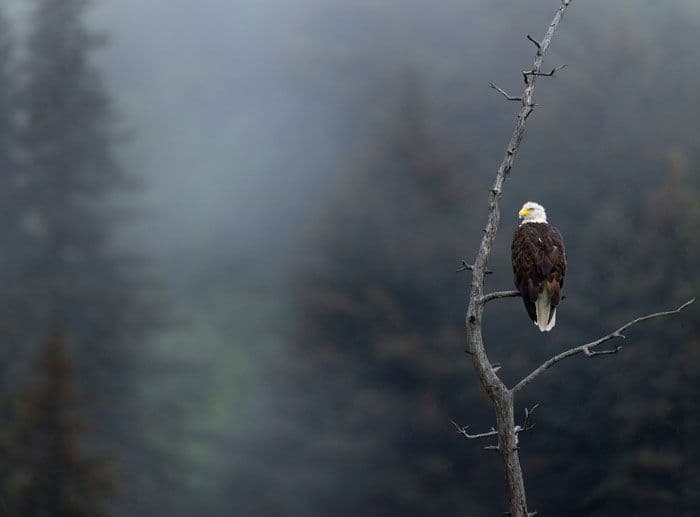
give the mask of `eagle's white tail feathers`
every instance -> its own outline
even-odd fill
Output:
[[[550,322],[551,297],[549,291],[546,286],[538,296],[535,304],[537,320],[535,323],[541,332],[549,331],[554,325],[554,314],[552,317],[552,321]]]
[[[556,307],[551,311],[553,311],[551,315],[551,319],[545,330],[549,331],[555,326],[556,322]]]

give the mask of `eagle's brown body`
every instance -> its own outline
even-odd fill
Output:
[[[566,268],[566,254],[562,237],[559,231],[553,226],[547,223],[531,222],[525,222],[519,226],[514,235],[512,246],[512,261],[516,287],[520,292],[530,318],[537,324],[537,299],[543,292],[548,295],[550,308],[548,322],[555,316],[555,309],[561,300]]]

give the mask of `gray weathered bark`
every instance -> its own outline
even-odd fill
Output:
[[[619,348],[598,352],[590,350],[606,341],[623,336],[622,332],[631,326],[650,318],[678,313],[694,300],[688,302],[677,309],[638,318],[599,340],[571,349],[550,359],[518,383],[513,389],[509,389],[497,375],[498,367],[491,364],[486,353],[482,337],[482,318],[486,303],[499,299],[519,296],[518,291],[507,291],[484,294],[484,276],[488,274],[487,265],[498,228],[500,216],[500,202],[503,186],[511,170],[525,131],[528,118],[534,110],[533,93],[538,76],[552,76],[563,67],[556,67],[546,73],[541,71],[543,60],[558,26],[572,0],[563,0],[540,43],[528,34],[527,38],[536,46],[536,55],[532,68],[523,72],[525,87],[520,97],[512,96],[491,82],[492,87],[510,101],[517,101],[521,103],[514,130],[490,192],[490,203],[487,223],[482,240],[473,264],[463,263],[461,270],[471,270],[471,287],[466,318],[467,352],[471,357],[481,385],[495,411],[496,427],[489,432],[471,435],[466,432],[466,428],[457,427],[460,432],[469,439],[477,439],[492,436],[498,436],[498,445],[485,448],[497,450],[501,457],[506,484],[509,513],[510,517],[527,517],[535,514],[528,511],[523,475],[518,454],[518,434],[528,429],[528,410],[523,426],[516,426],[514,419],[514,395],[552,365],[566,358],[582,353],[589,357],[618,352]]]

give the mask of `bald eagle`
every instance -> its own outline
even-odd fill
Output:
[[[535,202],[526,202],[518,214],[522,220],[514,235],[512,245],[512,262],[516,286],[522,297],[526,309],[530,317],[542,332],[549,331],[555,326],[557,306],[561,300],[566,268],[566,255],[562,236],[558,229],[548,223],[544,207]]]

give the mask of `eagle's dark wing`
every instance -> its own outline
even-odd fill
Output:
[[[536,310],[535,303],[539,288],[537,280],[539,276],[536,265],[537,264],[536,257],[538,254],[537,246],[534,245],[536,238],[530,224],[524,224],[517,227],[513,238],[512,247],[512,261],[515,284],[521,295],[530,318],[536,322]]]
[[[566,254],[562,236],[558,229],[550,225],[546,234],[542,239],[545,243],[543,250],[543,268],[542,273],[551,297],[551,305],[553,308],[557,306],[561,300],[562,292],[564,284],[564,278],[566,271]]]
[[[533,321],[537,320],[535,304],[538,296],[546,285],[551,297],[551,307],[556,307],[561,300],[563,286],[566,269],[566,255],[562,237],[559,231],[554,227],[546,223],[527,223],[519,226],[514,235],[512,246],[512,262],[516,287],[520,292],[528,313]]]

